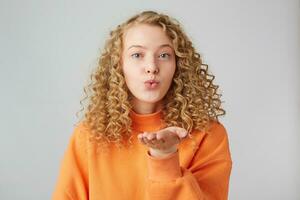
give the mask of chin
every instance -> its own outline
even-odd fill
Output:
[[[142,98],[137,98],[137,100],[145,103],[153,104],[157,103],[161,101],[162,97],[150,98],[140,97]]]
[[[160,99],[141,99],[140,101],[151,104],[154,104],[160,102]]]

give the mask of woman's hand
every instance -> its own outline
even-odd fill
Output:
[[[187,131],[183,128],[172,126],[174,127],[168,127],[163,129],[156,132],[145,132],[138,135],[138,138],[141,143],[149,147],[150,154],[155,157],[164,157],[173,153],[177,151],[177,144],[179,144],[181,140],[187,137],[188,135]]]

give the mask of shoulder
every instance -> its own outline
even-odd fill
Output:
[[[82,135],[88,134],[90,131],[89,124],[88,126],[87,122],[83,121],[81,121],[79,122],[75,124],[74,123],[73,130],[74,134],[79,136]]]
[[[202,143],[208,148],[213,148],[213,149],[221,145],[229,146],[228,145],[228,135],[227,130],[223,124],[219,121],[213,120],[209,122],[209,123],[206,131],[204,131],[204,135]]]
[[[201,160],[206,161],[213,159],[220,159],[231,160],[231,156],[229,144],[227,131],[224,125],[219,121],[210,121],[207,130],[202,132],[203,136],[201,141],[199,145],[198,152],[196,156],[197,158]]]
[[[86,143],[88,140],[88,136],[90,132],[89,126],[88,126],[86,122],[82,121],[81,121],[76,124],[75,124],[73,128],[73,132],[71,136],[71,141],[77,146],[87,145],[86,144]]]
[[[195,129],[194,129],[192,134],[199,140],[201,140],[200,142],[204,140],[211,140],[216,141],[226,139],[228,136],[227,131],[224,125],[220,121],[214,120],[210,120],[207,124],[205,128],[201,130]]]
[[[225,126],[222,122],[215,120],[210,120],[209,123],[208,123],[206,128],[203,132],[206,136],[207,137],[222,138],[227,137],[227,130]]]

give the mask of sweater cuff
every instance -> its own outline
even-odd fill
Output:
[[[163,158],[159,158],[151,156],[149,150],[147,151],[148,169],[148,178],[153,181],[169,181],[173,180],[182,176],[182,173],[179,161],[179,154],[178,150],[172,154],[168,155],[168,156]]]

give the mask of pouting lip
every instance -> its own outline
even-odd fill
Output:
[[[144,82],[147,83],[151,83],[151,84],[155,83],[159,83],[160,82],[153,79],[151,79]]]

